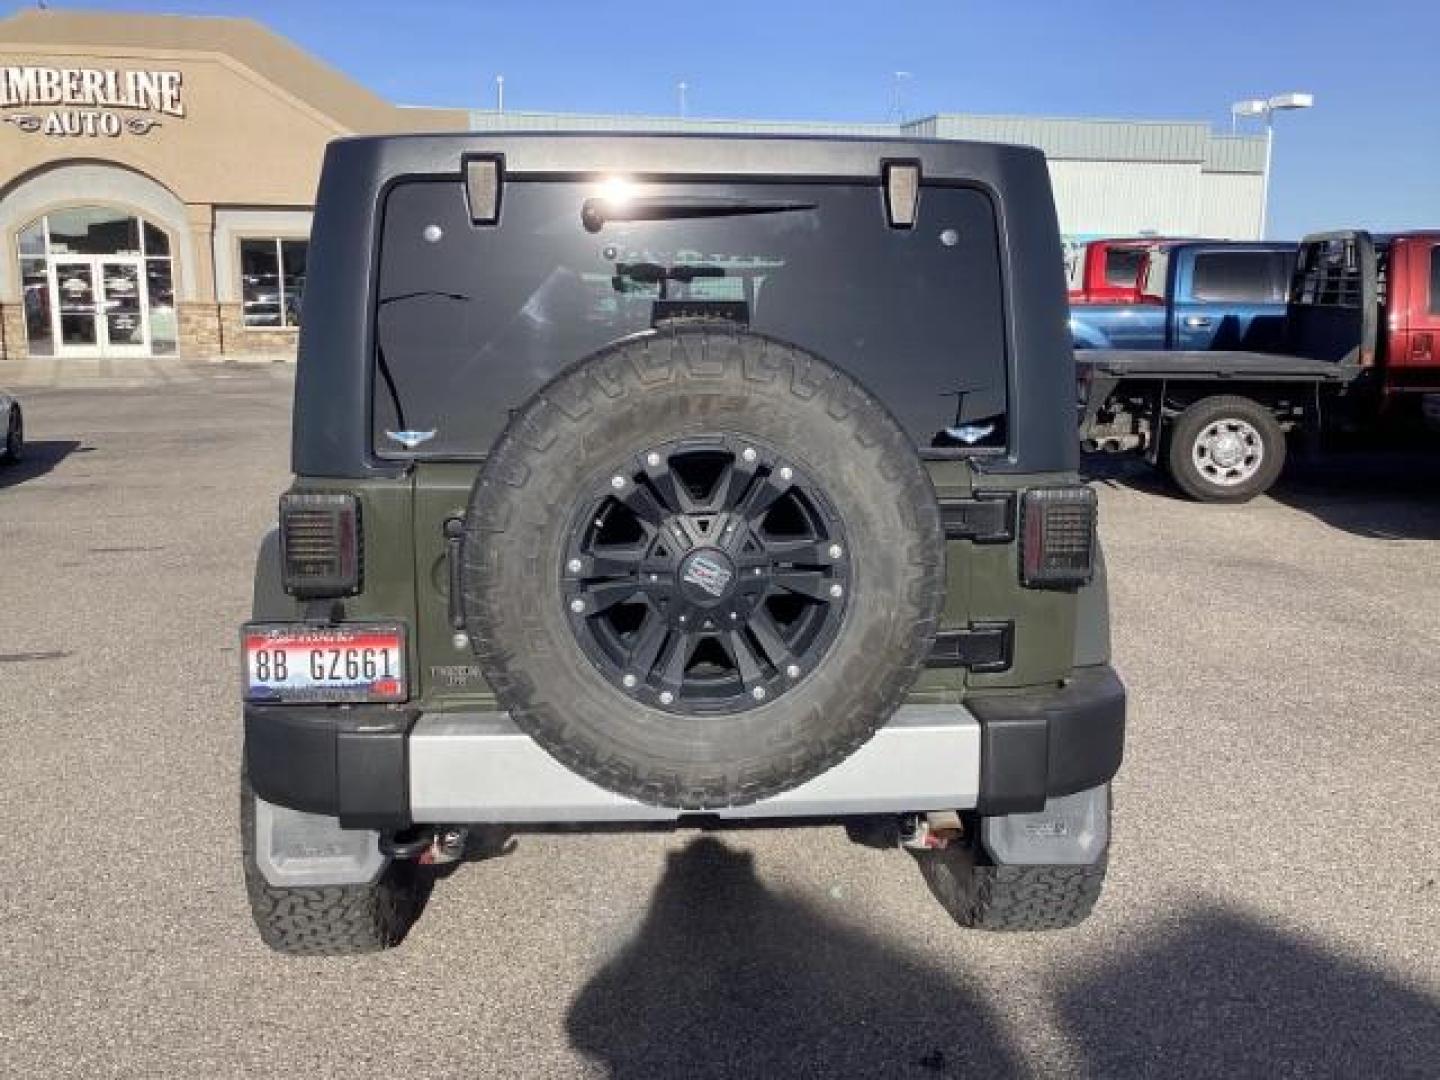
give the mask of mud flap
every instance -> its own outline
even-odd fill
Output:
[[[337,818],[303,812],[271,804],[255,797],[255,859],[262,876],[272,887],[295,888],[373,884],[388,865],[389,859],[379,850],[379,833],[372,830],[340,828]]]
[[[1110,788],[1108,783],[1075,794],[1050,797],[1041,811],[982,818],[981,842],[993,861],[1000,865],[1093,865],[1105,854],[1109,842]]]

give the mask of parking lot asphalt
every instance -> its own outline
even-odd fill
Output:
[[[25,389],[31,457],[0,478],[0,1076],[436,1076],[459,1077],[1438,1076],[1440,1061],[1440,457],[1370,455],[1301,468],[1270,497],[1240,508],[1180,502],[1137,464],[1097,464],[1112,594],[1116,662],[1132,693],[1127,759],[1118,781],[1110,882],[1093,920],[1073,932],[1000,937],[961,931],[945,919],[906,853],[852,846],[838,827],[746,832],[519,836],[504,853],[441,880],[422,920],[399,950],[358,959],[287,959],[266,952],[252,929],[242,892],[236,819],[239,736],[235,629],[246,615],[254,550],[286,481],[291,367],[167,363],[133,377]]]

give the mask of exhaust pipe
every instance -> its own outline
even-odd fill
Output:
[[[1112,436],[1097,440],[1088,440],[1082,445],[1088,450],[1097,450],[1109,453],[1117,453],[1141,447],[1143,441],[1141,436],[1133,434],[1119,436]]]
[[[1138,434],[1127,434],[1119,436],[1109,436],[1102,438],[1088,438],[1081,441],[1081,448],[1086,452],[1098,452],[1116,453],[1138,448],[1144,445],[1144,437]]]

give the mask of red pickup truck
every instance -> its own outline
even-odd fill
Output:
[[[1068,300],[1072,304],[1138,304],[1146,301],[1142,291],[1142,275],[1151,252],[1183,241],[1178,237],[1140,237],[1096,239],[1085,243],[1067,263]]]
[[[1142,451],[1152,464],[1163,465],[1184,492],[1202,501],[1243,502],[1267,490],[1281,474],[1289,432],[1318,434],[1330,428],[1365,429],[1440,414],[1440,230],[1383,235],[1352,231],[1312,235],[1301,243],[1290,287],[1282,347],[1268,352],[1215,351],[1085,350],[1076,354],[1081,394],[1081,438],[1086,449]]]
[[[1388,321],[1384,356],[1375,358],[1386,363],[1385,389],[1389,393],[1412,391],[1440,391],[1440,230],[1375,237],[1377,245],[1388,248],[1388,269],[1381,301],[1387,312]]]

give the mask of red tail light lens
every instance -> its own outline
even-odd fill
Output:
[[[1090,582],[1093,573],[1097,508],[1095,492],[1087,487],[1033,489],[1026,492],[1021,503],[1021,531],[1022,545],[1021,568],[1022,582],[1026,587],[1058,589],[1075,588]]]
[[[353,595],[360,591],[362,580],[362,551],[359,504],[354,494],[336,493],[292,492],[282,496],[280,503],[280,536],[284,587],[289,594],[304,599]]]

